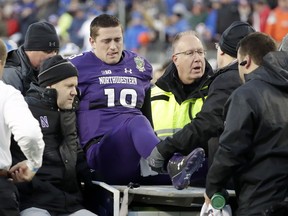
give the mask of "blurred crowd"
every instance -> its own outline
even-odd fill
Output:
[[[68,55],[85,51],[90,49],[89,39],[89,27],[91,20],[96,16],[102,13],[106,13],[115,15],[123,19],[125,48],[137,52],[153,62],[160,59],[149,56],[151,50],[162,54],[168,56],[171,40],[176,33],[190,29],[195,30],[209,50],[214,48],[214,43],[218,41],[224,30],[234,21],[239,20],[248,22],[258,31],[264,32],[271,35],[279,44],[288,31],[288,0],[140,0],[47,0],[0,0],[0,37],[4,39],[9,49],[12,49],[22,44],[28,26],[36,21],[45,20],[53,24],[56,28],[61,40],[61,47],[60,52],[64,55]]]

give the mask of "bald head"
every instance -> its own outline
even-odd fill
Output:
[[[172,49],[173,53],[178,51],[175,51],[176,47],[177,48],[178,43],[182,41],[183,37],[188,38],[193,38],[200,41],[198,37],[195,32],[196,31],[183,31],[185,32],[181,32],[177,34],[174,38],[172,42]]]

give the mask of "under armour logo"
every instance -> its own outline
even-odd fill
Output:
[[[55,47],[56,46],[56,42],[49,42],[49,47]]]
[[[177,168],[179,171],[181,167],[184,163],[184,159],[182,159],[180,163],[177,164]]]
[[[126,67],[124,72],[127,73],[133,74],[132,73],[132,69],[128,69]]]
[[[40,116],[40,121],[42,129],[43,128],[48,128],[49,126],[48,120],[47,116]]]

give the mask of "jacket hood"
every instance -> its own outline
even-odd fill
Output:
[[[156,81],[155,85],[167,92],[172,92],[175,96],[176,101],[180,104],[181,104],[181,102],[193,96],[197,96],[197,95],[194,94],[199,94],[198,96],[202,98],[202,94],[200,92],[201,88],[204,86],[201,84],[211,76],[213,75],[213,70],[211,66],[207,60],[205,59],[206,64],[204,73],[202,77],[193,83],[189,85],[183,85],[179,78],[177,69],[175,65],[171,60],[171,62],[168,66],[163,75]],[[192,93],[188,95],[188,97],[186,96],[185,89],[187,89]]]
[[[280,51],[274,51],[276,52],[271,52],[265,55],[263,59],[263,63],[260,67],[250,74],[246,75],[245,79],[249,80],[254,78],[265,81],[266,82],[278,88],[284,89],[288,92],[288,52]]]

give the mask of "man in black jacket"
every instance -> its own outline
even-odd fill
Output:
[[[172,157],[175,152],[178,152],[184,155],[188,155],[190,152],[199,147],[205,147],[207,141],[212,142],[209,145],[209,150],[210,152],[210,146],[217,149],[218,145],[217,140],[223,130],[224,125],[223,116],[223,110],[225,102],[233,91],[241,85],[241,82],[238,71],[237,56],[237,44],[241,39],[250,33],[256,31],[248,23],[237,21],[231,24],[223,33],[217,46],[217,57],[218,69],[213,76],[206,81],[211,83],[209,86],[208,96],[204,102],[201,110],[191,122],[185,125],[183,129],[175,133],[172,137],[168,137],[160,142],[153,150],[149,157],[151,161],[155,161],[158,163],[150,164],[151,168],[156,170],[154,164],[163,165]],[[213,157],[210,153],[208,155],[209,160]],[[186,181],[183,179],[179,178],[179,185],[181,181]],[[167,163],[173,162],[172,160]]]
[[[24,44],[15,50],[11,50],[8,54],[3,74],[3,81],[7,84],[9,84],[13,86],[17,89],[25,96],[27,91],[30,87],[31,82],[37,83],[39,68],[41,64],[44,60],[57,54],[59,50],[59,39],[55,29],[53,25],[47,22],[37,22],[30,25],[25,35],[25,39]]]
[[[39,121],[42,131],[45,144],[45,148],[43,156],[43,164],[32,181],[28,183],[21,183],[17,185],[20,195],[20,207],[22,216],[39,215],[56,215],[60,214],[80,216],[85,215],[96,215],[83,208],[80,186],[80,181],[90,185],[92,179],[90,171],[86,162],[84,154],[79,144],[76,127],[76,120],[75,109],[73,101],[77,93],[76,89],[78,82],[78,71],[71,63],[64,59],[60,55],[56,55],[43,63],[38,76],[38,85],[32,84],[25,98],[35,118]],[[24,156],[15,149],[12,151],[14,164]]]
[[[245,37],[240,43],[238,53],[239,71],[241,79],[246,83],[235,90],[228,100],[225,106],[225,127],[219,142],[220,144],[208,173],[206,184],[206,202],[210,203],[210,199],[214,194],[222,191],[225,187],[228,179],[233,177],[238,205],[237,216],[261,215],[265,209],[272,205],[277,204],[284,200],[288,193],[287,183],[288,181],[288,144],[287,140],[288,126],[288,67],[287,60],[288,56],[287,52],[281,52],[277,51],[276,43],[269,35],[258,32]]]

